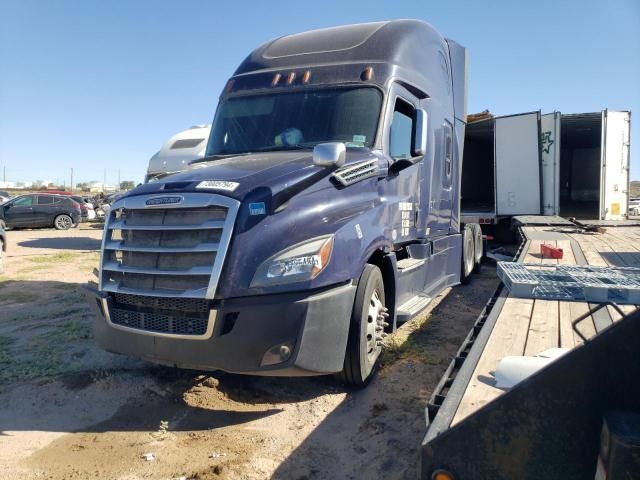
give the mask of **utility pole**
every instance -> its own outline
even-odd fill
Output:
[[[73,167],[71,167],[70,184],[70,188],[71,192],[73,192],[73,188],[74,186],[73,181],[73,177],[74,171]]]
[[[6,166],[7,165],[3,166],[3,182],[6,182]]]
[[[120,169],[118,169],[118,180],[117,189],[120,189],[121,180],[120,173]]]
[[[104,194],[105,191],[106,183],[106,168],[104,169],[103,178],[103,186],[102,190]]]

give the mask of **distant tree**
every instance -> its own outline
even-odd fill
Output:
[[[81,182],[76,184],[76,188],[82,191],[87,191],[89,188],[89,184],[86,182]]]
[[[122,191],[126,191],[130,190],[134,188],[135,184],[133,181],[121,181],[120,184],[120,190]]]

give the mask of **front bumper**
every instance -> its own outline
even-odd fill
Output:
[[[342,371],[356,287],[352,283],[320,291],[259,296],[226,300],[214,304],[209,316],[210,325],[204,338],[190,338],[178,335],[171,336],[123,327],[110,322],[109,314],[113,301],[109,294],[88,288],[87,297],[96,314],[94,325],[94,337],[106,351],[139,357],[152,362],[184,368],[204,370],[221,370],[235,373],[282,376],[319,375]],[[261,365],[264,354],[274,346],[290,344],[292,353],[286,361],[271,365]]]

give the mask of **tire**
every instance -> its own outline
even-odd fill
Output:
[[[58,230],[67,230],[73,226],[73,222],[72,218],[68,215],[64,214],[59,214],[61,215],[56,216],[54,220],[54,227]]]
[[[474,268],[475,264],[474,234],[474,233],[470,225],[466,225],[463,232],[462,244],[461,265],[460,280],[462,284],[467,284],[470,280],[470,276]]]
[[[3,250],[4,244],[1,238],[0,241],[0,274],[4,272],[4,261],[5,253]]]
[[[0,229],[6,230],[7,228],[6,224],[4,220],[0,220]]]
[[[384,321],[388,316],[385,306],[385,296],[383,279],[379,268],[373,265],[367,264],[360,278],[356,292],[350,325],[343,369],[339,376],[344,383],[360,388],[365,387],[375,375],[378,367],[378,361],[382,346]]]
[[[474,264],[473,273],[480,273],[482,266],[482,261],[484,254],[484,244],[482,232],[481,228],[479,224],[472,224],[472,229],[474,233],[474,244],[475,260]]]

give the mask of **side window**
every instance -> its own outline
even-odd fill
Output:
[[[444,128],[444,164],[443,173],[444,171],[443,180],[444,186],[450,186],[452,182],[453,143],[452,132],[452,125],[447,121],[445,121]]]
[[[389,147],[391,157],[396,160],[411,158],[412,143],[412,139],[414,128],[414,109],[409,103],[398,98],[395,105],[392,120],[390,132],[390,142]]]
[[[33,197],[31,196],[26,196],[28,197],[23,197],[16,200],[14,203],[15,206],[31,206],[33,203]]]
[[[37,204],[40,205],[50,205],[54,203],[54,197],[50,195],[41,195],[37,196]]]

